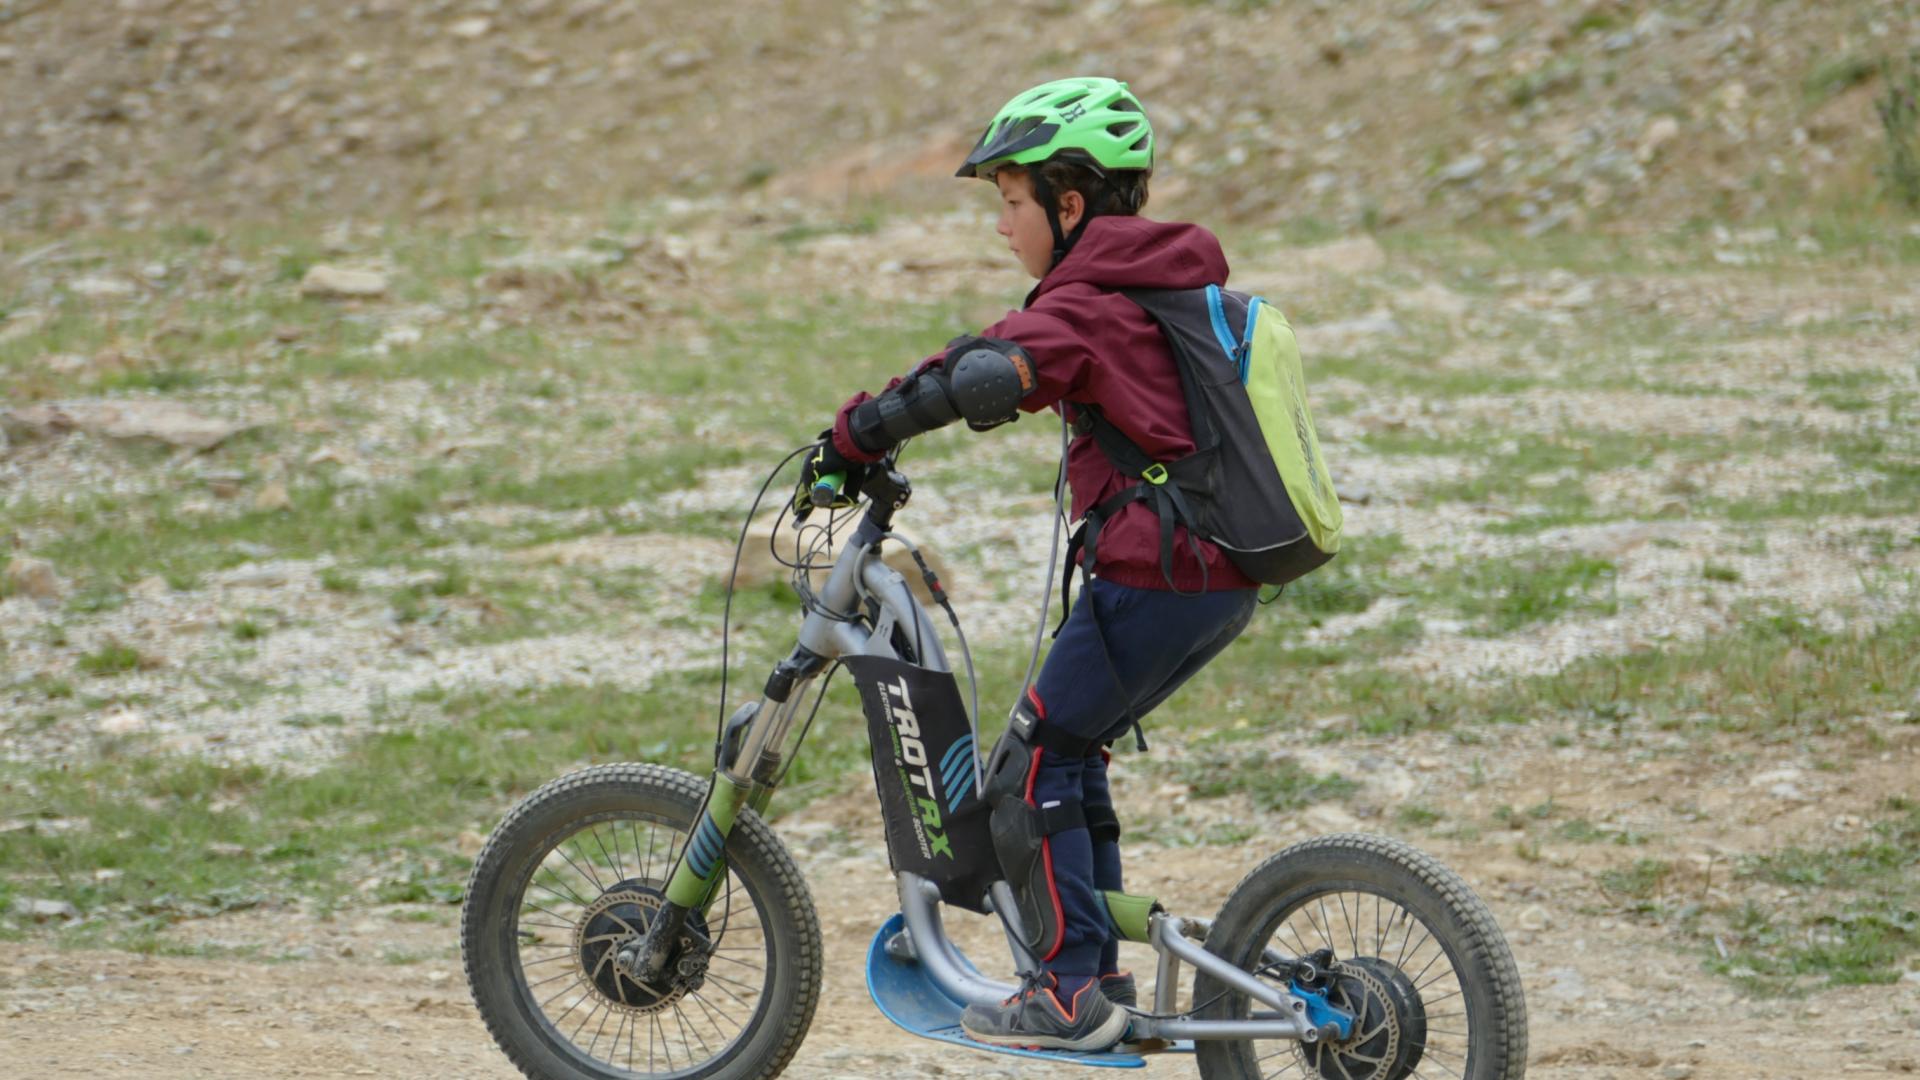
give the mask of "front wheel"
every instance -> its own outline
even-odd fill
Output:
[[[1275,1040],[1203,1041],[1197,1045],[1199,1070],[1204,1080],[1261,1080],[1273,1077],[1339,1080],[1519,1080],[1524,1076],[1527,1041],[1525,1006],[1516,963],[1488,908],[1459,877],[1428,855],[1389,837],[1363,834],[1336,834],[1305,841],[1277,853],[1250,873],[1229,896],[1208,934],[1207,950],[1281,988],[1314,994],[1355,1019],[1347,1037],[1311,1043]],[[1195,1013],[1205,1019],[1241,1019],[1249,1016],[1249,999],[1201,973],[1195,980]],[[1312,958],[1316,975],[1303,985],[1280,957]]]
[[[643,985],[614,963],[618,950],[642,934],[663,901],[668,876],[701,808],[708,783],[685,772],[651,765],[619,764],[588,768],[548,783],[518,805],[492,835],[474,865],[462,914],[461,931],[466,973],[479,1012],[497,1043],[519,1069],[534,1080],[668,1080],[761,1080],[779,1075],[798,1048],[812,1017],[821,986],[822,942],[812,900],[796,866],[769,826],[743,808],[725,847],[726,872],[705,912],[690,913],[688,927],[706,945],[690,952],[655,985]]]

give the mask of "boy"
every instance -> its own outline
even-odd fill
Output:
[[[863,393],[850,400],[808,459],[799,499],[824,475],[844,470],[852,491],[887,450],[909,436],[964,418],[978,430],[1014,418],[969,408],[983,363],[1017,374],[1020,411],[1060,408],[1082,434],[1069,447],[1067,469],[1076,519],[1139,481],[1120,472],[1086,431],[1094,408],[1158,462],[1176,461],[1194,449],[1181,383],[1167,343],[1152,318],[1117,288],[1192,289],[1225,282],[1229,270],[1216,237],[1198,226],[1154,222],[1137,216],[1146,198],[1154,140],[1145,112],[1126,84],[1103,78],[1073,78],[1043,84],[1014,97],[993,120],[956,175],[990,179],[1003,203],[997,229],[1027,272],[1039,280],[1020,310],[930,359],[875,398]],[[962,1026],[980,1042],[1080,1050],[1102,1050],[1121,1039],[1137,995],[1131,974],[1120,974],[1099,891],[1121,889],[1119,830],[1108,785],[1105,748],[1242,632],[1255,608],[1255,585],[1214,546],[1176,529],[1164,552],[1160,518],[1146,505],[1128,502],[1107,516],[1091,558],[1080,559],[1090,577],[989,766],[997,853],[1018,900],[1023,931],[1043,968],[999,1007],[968,1007]],[[1001,837],[1025,832],[1027,846]]]

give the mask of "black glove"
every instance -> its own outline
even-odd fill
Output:
[[[815,508],[812,498],[813,491],[822,478],[834,473],[842,473],[845,479],[831,505],[831,509],[846,509],[857,503],[862,485],[868,478],[874,466],[867,463],[851,462],[838,451],[829,430],[821,433],[819,442],[807,451],[803,458],[802,476],[793,496],[792,510],[796,526],[804,522]]]

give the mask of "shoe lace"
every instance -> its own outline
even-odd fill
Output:
[[[1023,970],[1017,973],[1020,980],[1018,990],[1002,1002],[1003,1006],[1010,1006],[1027,998],[1041,990],[1046,988],[1047,976],[1044,971]]]

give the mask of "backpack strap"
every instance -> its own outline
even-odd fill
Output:
[[[1139,500],[1152,503],[1160,524],[1160,559],[1164,582],[1178,595],[1197,595],[1180,590],[1174,582],[1173,567],[1174,525],[1184,525],[1196,545],[1199,540],[1197,519],[1176,475],[1182,470],[1154,461],[1135,442],[1104,416],[1098,405],[1078,405],[1079,416],[1103,452],[1122,475],[1136,478],[1138,482],[1107,498],[1083,516],[1083,523],[1069,543],[1067,575],[1063,585],[1063,606],[1068,599],[1067,589],[1077,557],[1083,550],[1089,571],[1097,558],[1097,542],[1102,526],[1128,504]],[[1195,555],[1202,572],[1202,594],[1208,590],[1210,574],[1205,558],[1196,548]]]

